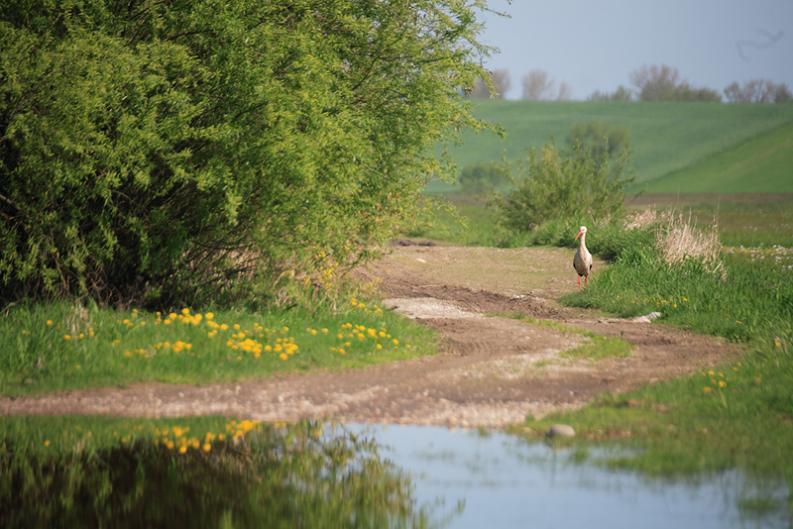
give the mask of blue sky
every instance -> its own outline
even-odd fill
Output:
[[[483,15],[485,27],[480,40],[502,50],[486,61],[487,68],[507,68],[511,74],[512,88],[506,97],[520,97],[520,78],[528,69],[539,68],[546,70],[558,81],[565,81],[571,86],[573,98],[584,99],[595,89],[612,90],[620,84],[629,85],[629,73],[643,64],[666,64],[678,68],[682,77],[696,86],[707,86],[721,91],[730,82],[761,78],[786,83],[793,90],[793,0],[548,0],[541,2],[533,0],[491,0],[490,7],[510,13],[512,18],[503,18],[487,13]]]

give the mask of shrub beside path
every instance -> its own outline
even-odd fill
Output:
[[[570,250],[542,248],[507,249],[412,245],[405,241],[384,258],[357,272],[363,281],[373,281],[385,297],[385,305],[437,330],[441,339],[441,352],[435,356],[350,370],[278,375],[267,379],[203,385],[138,384],[130,386],[62,392],[31,397],[0,397],[0,414],[99,414],[133,416],[237,415],[269,421],[291,421],[308,418],[366,422],[496,427],[521,421],[528,414],[539,417],[551,412],[579,407],[605,392],[622,392],[645,384],[679,376],[714,365],[739,354],[739,347],[716,338],[697,335],[657,323],[643,323],[606,317],[593,311],[561,307],[554,299],[575,287]],[[630,342],[633,350],[628,357],[595,359],[566,356],[568,352],[590,339],[577,328]],[[535,323],[521,321],[511,316],[531,317]]]

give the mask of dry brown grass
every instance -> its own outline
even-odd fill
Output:
[[[628,214],[626,221],[625,228],[629,230],[639,229],[651,226],[657,225],[663,222],[668,222],[670,219],[669,211],[660,211],[654,208],[645,208]]]
[[[722,249],[718,233],[718,226],[714,221],[712,225],[705,227],[697,226],[690,214],[687,216],[681,213],[666,212],[659,216],[659,221],[656,225],[656,244],[665,262],[671,265],[679,264],[687,260],[700,261],[710,272],[717,272],[723,268],[720,256]]]

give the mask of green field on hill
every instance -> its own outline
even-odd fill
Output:
[[[595,121],[625,127],[629,132],[636,181],[632,191],[644,190],[644,182],[654,181],[648,189],[678,192],[706,192],[793,191],[793,181],[784,170],[790,159],[791,125],[793,118],[793,105],[689,103],[615,103],[575,102],[475,101],[475,112],[478,117],[502,127],[507,135],[503,138],[491,132],[463,134],[460,144],[450,147],[450,154],[460,168],[473,163],[504,158],[512,161],[521,160],[528,147],[536,147],[552,139],[561,144],[565,142],[571,126],[577,123]],[[433,182],[427,188],[427,192],[444,192],[453,188],[449,183]],[[723,175],[720,168],[736,160],[742,162]],[[722,188],[721,176],[728,177],[729,186]],[[763,182],[763,189],[755,189],[754,182]],[[673,178],[666,184],[666,174]]]
[[[641,185],[642,189],[647,192],[677,193],[706,192],[731,193],[754,192],[772,193],[793,192],[793,121],[784,125],[762,133],[745,141],[702,159],[682,169]]]

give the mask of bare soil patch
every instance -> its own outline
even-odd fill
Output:
[[[237,383],[196,386],[149,383],[122,388],[76,391],[34,397],[0,398],[0,413],[90,413],[132,416],[172,416],[214,414],[249,416],[257,419],[290,421],[306,418],[326,418],[344,421],[481,426],[501,426],[522,420],[527,414],[541,416],[550,412],[582,406],[602,392],[620,392],[716,364],[738,353],[737,347],[718,339],[696,335],[669,326],[608,318],[594,312],[562,307],[553,300],[576,286],[570,250],[536,248],[511,250],[404,244],[394,246],[390,254],[358,273],[363,280],[375,282],[386,299],[384,304],[437,330],[442,340],[442,353],[432,357],[353,370],[292,374]],[[630,357],[600,360],[570,359],[560,354],[587,339],[580,335],[493,314],[514,313],[579,326],[601,334],[622,337],[634,346]],[[604,264],[595,263],[595,272]]]

